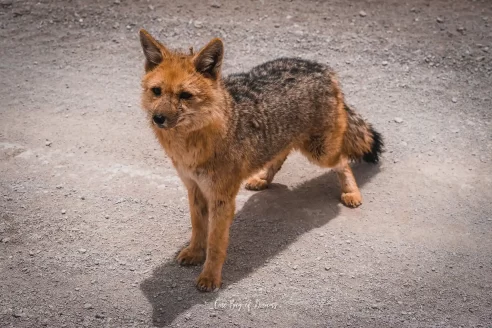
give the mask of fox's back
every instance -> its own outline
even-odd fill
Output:
[[[274,105],[286,105],[293,101],[307,101],[311,102],[327,96],[333,74],[332,70],[327,66],[316,62],[295,58],[281,58],[256,66],[250,71],[245,73],[233,74],[224,79],[225,85],[239,109],[250,109],[254,107],[261,110],[263,106],[268,106],[270,111],[281,111],[282,109]],[[300,111],[306,112],[307,108],[299,108]]]
[[[224,79],[224,84],[233,99],[233,105],[234,135],[238,144],[247,143],[247,148],[254,149],[260,163],[269,160],[269,154],[273,154],[288,146],[294,140],[302,138],[303,136],[316,134],[318,129],[320,133],[327,129],[330,121],[336,118],[336,97],[337,87],[333,85],[334,81],[334,74],[328,66],[311,61],[294,58],[282,58],[270,61],[255,67],[249,72],[231,75]]]

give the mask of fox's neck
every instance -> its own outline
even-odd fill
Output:
[[[192,170],[197,167],[208,161],[210,157],[214,155],[214,139],[215,139],[211,133],[205,129],[193,131],[184,135],[173,131],[163,132],[165,131],[156,131],[156,136],[175,166],[187,170]]]

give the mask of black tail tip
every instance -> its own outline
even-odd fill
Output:
[[[371,147],[371,151],[364,154],[362,159],[366,162],[375,164],[379,162],[380,158],[380,156],[384,151],[384,141],[382,135],[371,127],[370,129],[371,135],[372,133],[373,142]]]

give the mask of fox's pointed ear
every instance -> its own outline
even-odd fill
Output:
[[[161,63],[165,57],[169,55],[169,51],[161,44],[156,40],[145,30],[141,29],[139,33],[140,36],[140,40],[143,51],[146,58],[145,69],[146,71],[150,71]]]
[[[197,71],[202,74],[206,77],[214,80],[219,79],[222,62],[224,50],[223,43],[219,38],[216,38],[211,41],[195,56],[194,60],[194,64]]]

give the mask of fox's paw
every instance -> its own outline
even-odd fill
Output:
[[[246,189],[256,191],[263,190],[267,188],[268,188],[268,181],[258,177],[254,176],[250,178],[249,178],[246,183],[245,186]]]
[[[198,249],[192,249],[188,246],[184,248],[183,248],[177,257],[177,260],[180,265],[187,266],[194,265],[198,265],[204,262],[205,258],[205,254],[204,250]]]
[[[355,208],[362,204],[362,198],[360,192],[356,191],[358,192],[345,193],[342,193],[341,198],[343,204],[349,207]]]
[[[214,275],[209,273],[203,272],[199,275],[199,276],[196,281],[196,285],[197,289],[203,292],[217,291],[221,286],[221,278],[220,274],[218,275]]]

